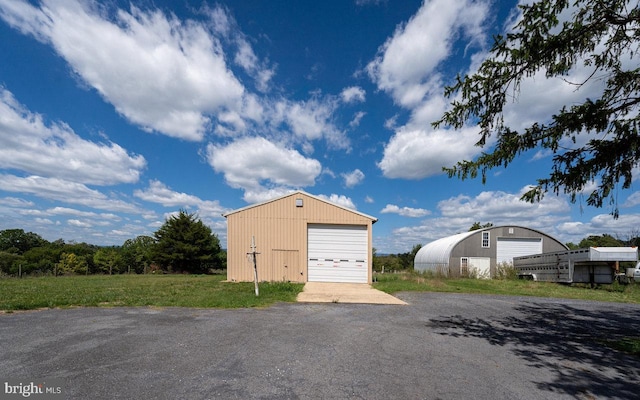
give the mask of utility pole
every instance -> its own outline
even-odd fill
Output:
[[[255,296],[259,296],[258,276],[257,271],[257,260],[256,255],[261,253],[257,253],[256,250],[255,240],[255,236],[252,236],[252,241],[251,246],[252,252],[246,254],[251,254],[252,256],[254,270],[254,274]]]

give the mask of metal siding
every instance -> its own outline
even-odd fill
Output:
[[[334,282],[367,283],[368,279],[367,263],[368,255],[368,235],[366,226],[320,225],[311,223],[308,227],[308,280],[315,282]]]
[[[371,257],[372,219],[362,214],[344,209],[300,192],[275,200],[227,214],[227,228],[228,232],[227,243],[227,278],[231,281],[253,281],[253,266],[246,254],[251,251],[251,239],[254,235],[258,254],[257,259],[259,281],[281,281],[283,277],[282,257],[273,253],[278,250],[297,251],[297,256],[289,253],[287,262],[293,265],[298,272],[294,275],[287,275],[291,281],[307,282],[307,225],[315,223],[361,225],[366,226],[368,255],[366,259],[367,282],[371,282]],[[298,198],[303,199],[303,207],[296,207],[295,203]]]
[[[459,234],[443,238],[430,243],[422,247],[416,254],[414,262],[414,269],[418,271],[426,271],[439,272],[448,275],[449,271],[449,260],[451,256],[452,249],[462,240],[477,232],[465,232]]]
[[[278,277],[282,276],[281,280],[291,282],[303,282],[305,268],[304,265],[299,262],[300,259],[299,250],[288,250],[274,249],[272,251],[271,276]]]

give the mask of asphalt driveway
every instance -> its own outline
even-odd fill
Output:
[[[404,293],[397,296],[409,304],[405,306],[331,303],[319,304],[281,304],[265,309],[226,310],[130,308],[85,308],[17,313],[0,315],[0,379],[17,379],[26,382],[39,378],[58,378],[67,399],[352,399],[636,399],[640,397],[640,360],[605,348],[600,341],[640,334],[640,306],[632,305],[532,298],[424,293]],[[0,398],[7,398],[0,386]]]

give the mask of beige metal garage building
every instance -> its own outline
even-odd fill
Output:
[[[341,206],[302,191],[298,191],[264,202],[232,211],[224,215],[227,219],[227,278],[231,281],[253,281],[253,262],[249,255],[253,237],[256,244],[258,277],[259,281],[326,282],[371,283],[372,271],[372,225],[378,220],[373,217]]]

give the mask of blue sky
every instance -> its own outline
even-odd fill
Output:
[[[493,35],[511,27],[518,16],[514,2],[452,0],[410,1],[358,0],[320,1],[175,1],[0,0],[0,229],[19,228],[37,233],[49,240],[81,241],[103,245],[119,245],[131,237],[153,234],[169,215],[183,209],[197,213],[226,246],[225,212],[300,189],[378,218],[374,228],[374,247],[383,254],[410,251],[411,247],[466,230],[474,223],[517,224],[541,230],[565,242],[605,233],[626,237],[640,226],[640,194],[636,181],[629,190],[617,191],[620,219],[611,218],[611,208],[594,209],[586,205],[587,193],[573,205],[565,195],[548,194],[539,205],[518,201],[524,190],[550,168],[550,154],[534,151],[524,154],[506,169],[491,170],[487,181],[447,179],[440,169],[479,155],[477,128],[469,127],[456,131],[430,127],[448,106],[442,90],[458,74],[473,71],[486,55]],[[600,81],[577,90],[567,82],[588,76],[590,71],[578,68],[565,81],[537,75],[523,82],[519,98],[507,106],[505,120],[519,127],[548,118],[564,104],[590,97],[602,90]]]

